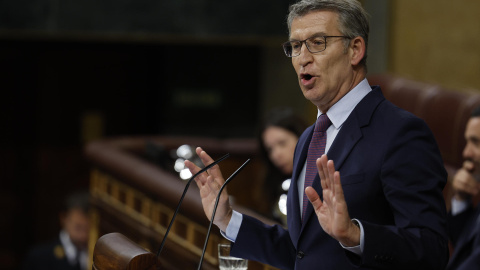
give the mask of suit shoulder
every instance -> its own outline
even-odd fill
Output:
[[[428,128],[424,121],[413,114],[395,105],[384,97],[381,91],[380,87],[374,87],[370,93],[358,104],[354,110],[354,115],[352,121],[357,121],[361,128],[367,126],[380,128],[384,131],[389,130],[393,131],[395,129],[407,126],[407,128],[420,129]]]
[[[63,247],[59,241],[58,240],[54,240],[54,241],[47,242],[36,245],[30,249],[30,250],[27,255],[27,260],[39,261],[43,261],[51,259],[57,259],[59,260],[64,258],[65,256],[65,252]]]
[[[375,113],[374,112],[374,117],[385,118],[389,120],[391,124],[410,123],[414,123],[422,125],[426,125],[425,121],[414,114],[401,108],[397,106],[388,100],[386,99],[379,104]]]

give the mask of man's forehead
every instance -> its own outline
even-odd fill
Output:
[[[480,137],[480,117],[471,117],[467,123],[467,126],[465,131],[465,135],[468,137],[474,136],[476,137]]]
[[[309,36],[318,34],[325,35],[333,35],[332,32],[338,33],[338,27],[337,22],[338,14],[335,12],[327,10],[318,10],[316,11],[312,11],[300,17],[295,18],[292,22],[291,29],[291,33],[290,37],[295,38],[298,36]]]

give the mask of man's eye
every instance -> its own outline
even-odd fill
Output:
[[[297,42],[293,42],[295,43],[291,43],[292,48],[295,49],[299,49],[301,47],[301,43]]]
[[[310,43],[316,46],[323,45],[325,42],[323,38],[314,38],[310,40]]]
[[[480,147],[480,139],[475,139],[474,137],[471,141],[476,147]]]

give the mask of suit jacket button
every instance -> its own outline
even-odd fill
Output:
[[[300,259],[302,259],[304,256],[305,255],[303,251],[299,251],[297,254],[297,258]]]

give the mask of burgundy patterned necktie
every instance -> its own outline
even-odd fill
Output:
[[[307,160],[305,177],[304,190],[308,186],[312,186],[313,181],[318,172],[316,164],[316,160],[324,154],[325,154],[326,140],[327,136],[326,131],[331,124],[331,122],[326,114],[322,114],[317,120],[312,138],[309,147],[307,156]],[[306,211],[307,206],[309,202],[308,198],[304,192],[303,200],[302,221]]]

